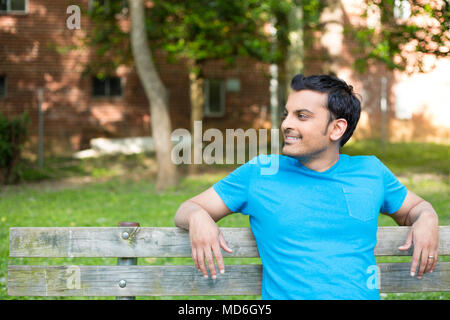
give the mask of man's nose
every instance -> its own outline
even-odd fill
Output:
[[[294,129],[293,123],[291,118],[288,114],[283,120],[281,123],[281,128],[283,132],[290,129]]]

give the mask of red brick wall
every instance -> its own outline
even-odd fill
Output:
[[[118,137],[151,136],[150,117],[148,103],[136,73],[132,67],[119,68],[116,73],[123,78],[123,96],[112,98],[94,98],[91,93],[91,76],[83,76],[83,68],[92,53],[87,50],[82,50],[59,53],[51,47],[73,45],[78,43],[78,38],[91,28],[88,19],[82,15],[80,30],[69,30],[66,26],[67,8],[73,1],[30,0],[28,14],[0,14],[0,73],[7,76],[8,89],[6,98],[0,100],[0,111],[8,115],[13,115],[27,110],[31,116],[30,137],[27,146],[31,153],[35,153],[37,149],[38,129],[38,118],[37,89],[41,87],[45,88],[44,103],[44,148],[46,154],[70,154],[78,150],[89,148],[90,139],[100,137]],[[226,92],[226,116],[219,118],[205,118],[203,128],[214,127],[221,129],[240,127],[245,129],[253,126],[259,119],[261,105],[269,105],[267,66],[247,59],[239,59],[235,68],[224,70],[219,62],[207,62],[204,72],[205,77],[218,78],[236,78],[240,80],[241,89],[239,93]],[[155,53],[155,59],[158,71],[169,92],[169,100],[172,123],[172,128],[189,128],[190,112],[188,75],[183,63],[169,64],[161,53]],[[88,8],[88,0],[76,2],[84,9]]]

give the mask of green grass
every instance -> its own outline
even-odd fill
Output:
[[[446,175],[447,179],[450,172],[450,145],[430,143],[421,143],[417,142],[405,143],[386,143],[384,150],[379,140],[363,140],[365,141],[349,142],[342,149],[342,153],[353,155],[375,155],[396,174],[427,173],[432,173]]]
[[[20,165],[21,181],[32,182],[47,180],[51,179],[56,180],[71,177],[75,177],[90,176],[95,178],[104,177],[109,177],[123,174],[128,170],[132,170],[141,172],[148,169],[154,165],[154,153],[140,153],[142,154],[120,155],[108,155],[97,158],[76,159],[65,157],[50,157],[45,159],[42,169],[39,169],[36,161],[26,158]]]
[[[211,170],[205,167],[201,175],[183,177],[179,188],[171,190],[159,195],[155,193],[153,175],[144,173],[151,170],[152,163],[151,155],[131,155],[86,160],[60,159],[52,159],[46,162],[46,174],[54,180],[40,177],[50,183],[50,188],[43,188],[30,185],[22,185],[4,188],[0,196],[0,299],[47,299],[28,297],[8,297],[6,289],[8,264],[49,264],[114,265],[118,262],[114,259],[91,259],[83,258],[61,259],[29,259],[9,258],[8,240],[10,227],[63,227],[67,226],[82,227],[106,227],[115,226],[121,221],[138,221],[143,226],[173,226],[173,217],[179,205],[184,201],[206,189],[227,174],[234,166]],[[344,148],[343,153],[352,154],[375,154],[390,168],[409,189],[432,203],[440,218],[440,225],[450,225],[450,199],[448,146],[432,144],[390,144],[386,146],[385,154],[381,155],[379,145],[374,141],[355,142]],[[383,299],[450,299],[450,293],[424,293],[392,294],[382,295]],[[87,175],[104,179],[98,182],[65,188],[58,187],[58,179],[69,177]],[[183,297],[137,297],[142,299],[260,299],[260,296],[206,296]],[[191,258],[172,258],[144,259],[140,258],[138,264],[192,264]],[[249,227],[248,218],[236,213],[218,223],[223,227]],[[379,257],[377,262],[409,262],[411,257]],[[225,264],[242,263],[260,263],[259,259],[228,259]],[[380,226],[395,225],[394,220],[382,215],[379,221]],[[126,171],[132,171],[135,175],[121,176]],[[450,261],[449,257],[440,257],[439,261]],[[29,172],[36,172],[37,169],[30,168]],[[80,297],[71,297],[70,299],[83,299]],[[100,297],[100,299],[115,299],[111,298]]]
[[[191,197],[203,191],[225,174],[207,174],[197,178],[183,178],[179,190],[174,190],[159,195],[155,193],[153,181],[134,180],[115,177],[103,183],[96,183],[78,188],[55,191],[43,191],[30,187],[24,187],[18,190],[4,192],[1,197],[0,206],[0,251],[1,255],[0,264],[0,299],[9,299],[6,289],[8,264],[50,264],[113,265],[117,263],[116,259],[97,259],[74,258],[70,259],[8,258],[8,240],[10,227],[43,227],[47,226],[58,227],[70,226],[74,227],[115,226],[121,221],[135,221],[140,222],[141,226],[172,227],[174,214],[181,203]],[[172,258],[160,259],[150,259],[139,259],[139,265],[152,264],[192,264],[191,259]],[[249,227],[248,218],[237,214],[219,223],[223,226],[236,226]],[[239,263],[259,263],[259,259],[226,259],[226,264]],[[200,299],[204,297],[170,297],[178,299]],[[259,298],[255,297],[225,297],[229,298]]]

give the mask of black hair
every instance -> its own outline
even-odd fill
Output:
[[[301,74],[296,74],[291,81],[291,88],[296,91],[305,90],[310,90],[328,94],[328,102],[326,106],[330,113],[330,117],[326,129],[332,120],[342,118],[347,121],[347,128],[340,140],[340,147],[342,147],[351,137],[356,127],[360,117],[361,109],[361,103],[353,91],[353,87],[335,76],[331,75],[313,75],[306,77]]]

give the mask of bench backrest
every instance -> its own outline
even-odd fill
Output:
[[[204,279],[201,273],[192,265],[125,265],[115,266],[67,265],[63,266],[43,265],[8,265],[8,294],[12,296],[160,296],[187,295],[259,295],[261,291],[262,267],[259,263],[248,265],[226,265],[226,272],[215,279]],[[188,232],[178,228],[128,227],[94,228],[72,227],[74,228],[10,228],[10,257],[19,258],[29,257],[70,258],[82,257],[123,258],[128,261],[143,257],[192,257]],[[380,292],[450,291],[450,262],[439,262],[433,274],[427,274],[420,280],[409,276],[410,263],[379,263]],[[379,227],[377,233],[378,242],[375,251],[375,256],[403,256],[412,254],[412,249],[406,252],[397,249],[405,240],[410,227]],[[249,228],[221,228],[225,238],[233,250],[232,255],[222,251],[224,257],[259,257],[254,237]],[[439,256],[450,255],[450,226],[441,226],[439,230]]]

